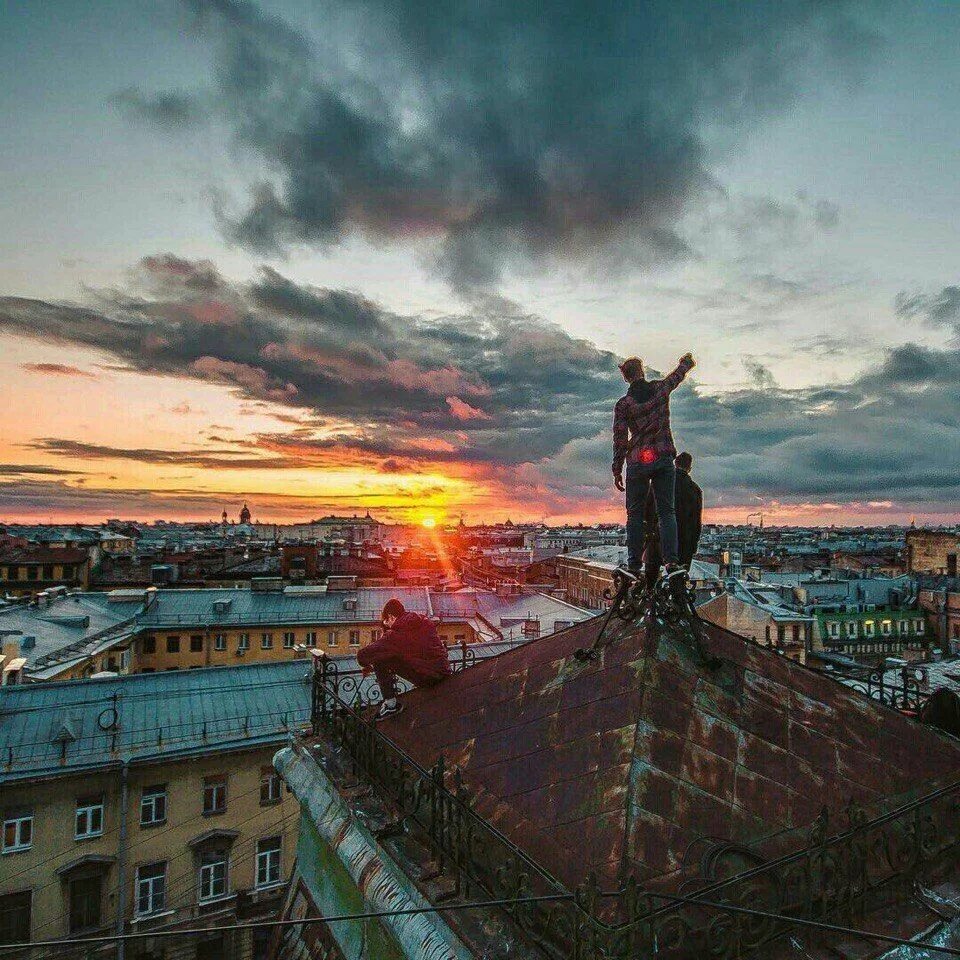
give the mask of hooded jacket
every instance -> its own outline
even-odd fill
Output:
[[[422,615],[412,612],[405,612],[395,621],[394,625],[377,640],[360,649],[356,658],[361,667],[375,668],[377,664],[389,661],[400,661],[425,680],[439,680],[451,673],[446,645],[439,637],[434,623]]]

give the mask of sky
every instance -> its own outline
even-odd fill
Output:
[[[672,399],[675,440],[692,454],[710,521],[736,522],[762,511],[768,524],[956,523],[960,518],[960,235],[960,23],[953,0],[799,0],[706,5],[696,0],[571,0],[561,3],[394,0],[58,0],[22,0],[0,8],[0,393],[0,520],[212,519],[245,503],[266,523],[369,510],[383,519],[613,521],[623,514],[610,470],[612,406],[623,391],[617,361],[637,354],[656,377],[690,349],[698,364]]]

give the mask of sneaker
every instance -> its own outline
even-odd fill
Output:
[[[381,703],[380,707],[374,717],[374,723],[399,714],[403,709],[403,704],[398,701],[394,701],[391,705],[386,702]]]
[[[664,571],[663,576],[667,579],[679,578],[686,577],[687,573],[685,568],[676,563],[669,563],[664,566]]]

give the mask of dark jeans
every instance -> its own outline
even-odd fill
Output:
[[[625,483],[626,491],[628,566],[635,568],[641,565],[644,545],[645,506],[649,489],[652,484],[658,515],[661,549],[664,563],[675,563],[678,558],[678,538],[675,508],[675,468],[672,460],[658,461],[649,467],[633,464],[627,466]]]
[[[408,681],[416,687],[432,686],[440,681],[437,677],[420,672],[401,657],[386,657],[377,661],[373,665],[373,670],[385,701],[397,695],[396,681],[398,677]]]

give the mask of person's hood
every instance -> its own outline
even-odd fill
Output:
[[[655,391],[654,384],[644,379],[633,381],[628,389],[628,395],[632,397],[637,403],[644,403],[652,397]]]

